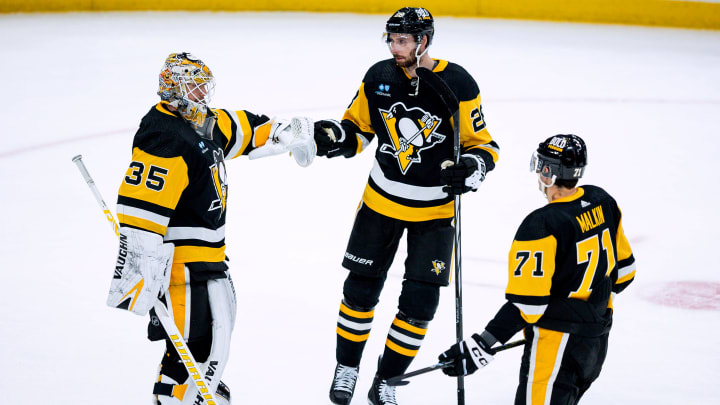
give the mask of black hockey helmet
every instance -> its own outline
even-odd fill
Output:
[[[531,171],[538,173],[545,177],[563,180],[577,180],[583,176],[585,167],[587,163],[587,149],[585,143],[579,136],[571,134],[559,134],[551,137],[540,143],[538,148],[533,155],[531,162]]]
[[[386,27],[386,33],[402,33],[415,35],[414,36],[418,45],[422,40],[422,35],[428,35],[428,45],[431,43],[434,32],[434,21],[432,16],[427,9],[420,7],[404,7],[397,11],[387,20]]]

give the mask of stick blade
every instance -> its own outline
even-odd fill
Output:
[[[389,386],[403,386],[407,385],[411,382],[407,380],[403,380],[401,377],[403,376],[400,376],[396,377],[392,377],[387,380],[386,384]]]

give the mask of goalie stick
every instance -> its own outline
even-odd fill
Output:
[[[387,381],[387,385],[392,386],[401,386],[409,384],[411,382],[405,380],[408,378],[427,373],[438,369],[442,369],[453,365],[454,361],[447,361],[445,362],[440,362],[427,367],[423,368],[398,376],[389,378]],[[516,341],[505,344],[493,349],[495,353],[526,344],[526,339]]]
[[[198,395],[202,398],[205,404],[210,405],[217,405],[214,393],[209,389],[210,385],[204,376],[204,374],[189,349],[173,320],[166,307],[158,300],[153,307],[157,317],[171,342],[176,350],[181,360],[198,391]],[[119,236],[119,227],[112,214],[108,208],[82,160],[82,155],[77,155],[71,159],[77,166],[87,184],[93,193],[97,201],[114,230],[116,236]]]
[[[419,66],[416,70],[419,79],[425,81],[441,99],[442,103],[451,119],[450,123],[453,129],[453,161],[459,165],[461,149],[459,129],[459,101],[451,89],[447,85],[444,80],[430,70]],[[454,242],[455,246],[454,262],[455,272],[455,295],[456,329],[456,342],[462,341],[463,333],[462,294],[461,253],[461,212],[460,195],[454,195],[454,217],[453,221],[455,226]],[[464,376],[457,376],[457,389],[458,405],[465,405]]]

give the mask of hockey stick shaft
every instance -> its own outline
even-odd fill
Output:
[[[214,395],[209,388],[209,384],[204,376],[201,372],[199,365],[195,360],[187,345],[174,322],[166,307],[159,300],[154,304],[154,309],[157,317],[171,342],[172,342],[181,360],[198,391],[199,394],[207,405],[218,405]],[[77,166],[108,220],[111,224],[116,235],[119,236],[119,227],[114,217],[105,202],[82,160],[82,155],[77,155],[71,159]]]
[[[119,237],[119,229],[118,225],[113,216],[111,212],[108,208],[87,169],[82,160],[82,155],[78,155],[73,157],[72,161],[76,164],[87,184],[93,193],[96,199],[107,219],[110,223],[116,236]]]
[[[454,361],[446,361],[444,362],[440,362],[427,367],[416,370],[399,376],[393,377],[387,380],[387,384],[391,386],[400,385],[405,385],[409,383],[408,381],[403,381],[409,378],[436,370],[445,368],[453,365]],[[513,348],[515,347],[525,345],[526,339],[516,341],[505,344],[493,349],[495,353]]]
[[[451,119],[450,123],[453,130],[453,160],[455,164],[459,164],[461,151],[461,146],[459,130],[459,101],[453,92],[445,82],[438,75],[427,69],[419,67],[416,71],[419,79],[425,80],[440,98]],[[461,342],[463,335],[462,292],[461,233],[461,200],[460,195],[454,195],[454,239],[455,253],[454,258],[455,280],[455,299],[456,341]],[[458,405],[465,405],[465,399],[464,376],[457,376],[457,393]]]

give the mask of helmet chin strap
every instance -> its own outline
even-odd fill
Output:
[[[429,42],[425,50],[421,53],[419,53],[419,52],[421,45],[421,41],[420,41],[414,52],[416,59],[416,69],[420,67],[420,65],[421,57],[425,55],[427,53],[429,46]],[[415,92],[414,96],[417,96],[419,91],[419,81],[420,81],[419,77],[416,77],[415,88]]]
[[[549,188],[553,186],[555,184],[557,177],[556,175],[552,175],[550,184],[547,184],[542,180],[548,178],[539,173],[537,173],[539,186],[539,190],[543,195],[545,198],[549,200],[549,197],[547,192]]]

